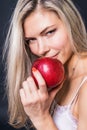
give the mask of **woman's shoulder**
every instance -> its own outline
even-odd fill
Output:
[[[87,105],[86,101],[87,103],[87,76],[83,79],[82,83],[81,88],[80,87],[78,98],[79,96],[79,106],[80,104],[79,108],[87,107],[86,103]]]
[[[87,77],[86,77],[83,84],[82,85],[80,89],[79,93],[78,97],[79,95],[78,100],[78,110],[79,120],[81,121],[79,125],[81,126],[79,127],[82,127],[84,123],[85,126],[87,123]]]
[[[85,92],[87,92],[87,76],[85,76],[82,81],[81,83],[81,87],[79,92],[81,95]]]

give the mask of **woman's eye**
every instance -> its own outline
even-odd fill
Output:
[[[49,31],[45,34],[47,35],[50,35],[54,33],[56,30],[57,29],[54,29]]]
[[[32,38],[33,39],[27,39],[26,42],[28,44],[35,42],[36,39]]]

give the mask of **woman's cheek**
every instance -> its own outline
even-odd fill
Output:
[[[37,54],[38,50],[37,45],[33,44],[32,43],[29,47],[31,51],[33,54]]]

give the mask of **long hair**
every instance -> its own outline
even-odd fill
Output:
[[[52,11],[57,14],[60,19],[64,22],[66,26],[72,41],[73,41],[72,44],[73,51],[77,53],[87,52],[87,41],[86,30],[82,19],[81,16],[78,11],[74,5],[71,0],[18,0],[17,4],[14,11],[12,15],[11,22],[8,32],[5,44],[5,52],[7,59],[6,65],[7,71],[6,81],[7,87],[8,98],[8,102],[9,108],[8,106],[9,118],[9,123],[15,127],[20,127],[24,126],[27,120],[27,116],[24,111],[23,107],[20,100],[19,91],[22,86],[22,82],[30,75],[30,70],[32,62],[32,54],[27,46],[26,46],[24,38],[23,25],[24,21],[26,18],[28,16],[38,8],[38,7],[43,8],[47,10]]]

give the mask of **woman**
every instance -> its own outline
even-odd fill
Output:
[[[12,126],[16,127],[20,127],[28,125],[29,118],[37,130],[65,130],[65,128],[68,130],[77,130],[87,129],[87,122],[86,124],[87,116],[87,106],[85,100],[87,97],[87,66],[86,68],[87,62],[87,41],[86,30],[82,19],[77,9],[73,4],[71,0],[18,0],[18,2],[13,15],[11,24],[6,41],[5,51],[7,55],[7,62],[6,66],[7,68],[7,77],[9,112],[10,117],[9,121]],[[62,62],[65,68],[65,72],[66,76],[65,81],[58,87],[48,92],[45,81],[37,69],[33,67],[32,71],[38,82],[38,89],[30,73],[33,60],[40,57],[49,57],[53,58],[58,59]]]

